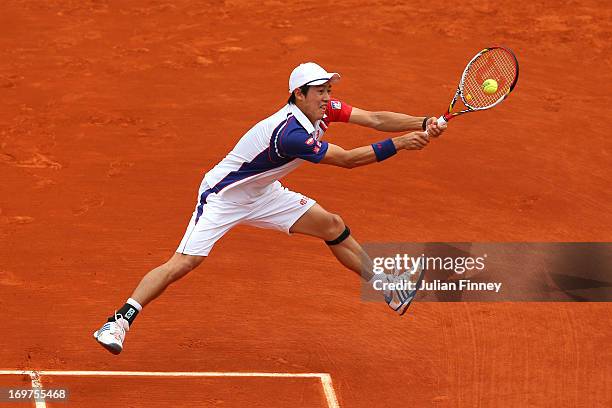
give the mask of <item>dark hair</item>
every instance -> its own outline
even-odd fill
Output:
[[[304,85],[298,88],[300,89],[300,90],[304,96],[306,96],[310,88],[310,85]],[[295,94],[293,91],[288,99],[288,103],[296,104],[295,103],[296,99]]]

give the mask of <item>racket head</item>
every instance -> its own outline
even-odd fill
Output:
[[[468,63],[463,73],[459,86],[459,94],[462,101],[469,110],[480,110],[489,109],[502,102],[516,86],[519,75],[519,66],[518,61],[515,55],[509,48],[501,46],[494,46],[482,50]],[[487,79],[494,79],[498,85],[497,91],[491,94],[484,93],[483,84]]]

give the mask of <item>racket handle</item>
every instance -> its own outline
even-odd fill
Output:
[[[437,120],[437,124],[439,125],[443,125],[447,123],[447,122],[444,117],[444,115],[440,116]],[[428,133],[427,130],[426,133]]]

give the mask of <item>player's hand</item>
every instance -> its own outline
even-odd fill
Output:
[[[442,125],[438,125],[436,117],[431,117],[427,120],[426,125],[427,132],[430,136],[434,137],[438,137],[447,129],[447,125],[446,124]]]
[[[425,132],[413,132],[399,137],[400,143],[401,148],[408,150],[420,150],[424,148],[429,142],[429,135]]]

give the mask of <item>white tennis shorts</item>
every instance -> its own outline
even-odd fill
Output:
[[[278,182],[274,183],[270,191],[253,202],[248,204],[232,202],[215,193],[206,193],[209,188],[207,184],[203,181],[199,194],[200,198],[186,231],[176,252],[189,255],[207,256],[216,242],[233,227],[240,224],[250,225],[262,228],[279,230],[289,234],[289,229],[302,215],[317,202],[313,199],[285,188]]]

